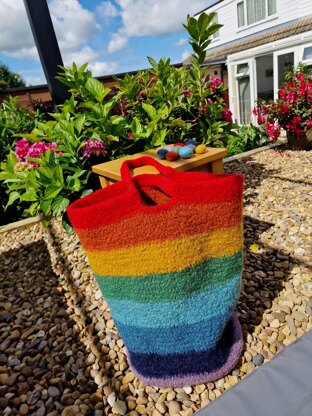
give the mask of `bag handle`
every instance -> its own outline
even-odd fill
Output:
[[[138,167],[151,165],[155,167],[163,176],[169,176],[176,172],[173,168],[166,166],[160,163],[155,159],[149,156],[143,156],[136,159],[131,159],[127,160],[122,163],[120,171],[122,180],[124,181],[129,180],[132,178],[130,170]]]

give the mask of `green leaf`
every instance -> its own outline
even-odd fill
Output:
[[[23,201],[35,201],[39,198],[37,198],[36,190],[37,189],[28,187],[25,193],[21,195],[20,200]]]
[[[167,131],[166,129],[163,129],[154,133],[152,143],[154,147],[159,146],[163,144],[164,143]]]
[[[131,130],[133,134],[138,134],[142,133],[142,127],[140,122],[138,118],[136,117],[134,117],[132,122],[131,125]]]
[[[86,83],[85,86],[86,88],[98,102],[102,102],[105,96],[110,92],[110,88],[104,88],[103,84],[101,82],[94,78],[89,78]]]
[[[111,123],[114,125],[118,124],[125,121],[125,118],[121,116],[115,115],[111,117]]]
[[[151,105],[150,104],[142,103],[142,107],[146,112],[149,116],[152,121],[156,116],[157,112],[156,114],[156,109]]]
[[[80,116],[75,120],[74,125],[76,131],[79,136],[84,125],[86,119],[85,115],[82,115]]]
[[[20,196],[19,192],[15,191],[11,191],[13,192],[10,192],[8,201],[5,207],[5,211],[6,210],[8,206],[12,205],[16,200],[20,198]]]
[[[70,202],[68,199],[60,195],[58,195],[52,202],[52,207],[53,215],[56,216],[61,215],[66,209]]]
[[[45,200],[41,201],[40,206],[40,208],[45,216],[51,215],[51,209],[52,199],[48,199],[50,200]]]
[[[70,177],[67,177],[66,181],[68,188],[71,188],[69,189],[75,192],[78,192],[81,188],[81,183],[78,178],[73,176],[69,176]]]
[[[56,167],[54,169],[53,174],[55,181],[56,184],[60,186],[64,184],[64,180],[62,167],[60,165],[56,165]]]
[[[17,157],[15,153],[16,152],[10,151],[9,155],[7,159],[7,169],[11,171],[13,171],[14,167],[18,160],[17,161]]]
[[[53,185],[51,185],[46,188],[46,189],[44,197],[45,200],[54,198],[55,196],[59,194],[59,193],[62,189],[62,187]]]
[[[88,189],[84,190],[81,194],[81,197],[87,196],[88,195],[94,192],[93,191],[92,189]]]
[[[31,216],[34,216],[37,210],[37,208],[39,204],[39,202],[35,202],[28,208],[28,212],[29,212]]]
[[[39,182],[43,185],[48,185],[52,183],[53,181],[53,173],[51,169],[47,167],[40,167],[36,169],[36,176],[39,180]]]
[[[152,58],[151,57],[147,57],[148,60],[151,65],[156,72],[157,70],[157,65],[156,61]]]

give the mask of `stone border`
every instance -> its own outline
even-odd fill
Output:
[[[40,215],[38,216],[29,218],[15,222],[7,224],[3,226],[0,226],[0,234],[5,232],[30,226],[41,221],[43,217],[44,216]],[[231,162],[232,161],[242,159],[245,157],[247,157],[257,153],[263,151],[280,146],[280,145],[284,143],[275,143],[273,144],[255,149],[245,152],[229,157],[223,159],[223,163]]]
[[[235,160],[239,160],[257,153],[277,147],[281,146],[284,143],[282,142],[278,143],[276,143],[269,145],[261,147],[245,152],[238,154],[233,156],[227,157],[223,159],[223,163],[225,163],[230,162]]]
[[[5,232],[10,231],[17,229],[24,228],[31,226],[41,221],[43,217],[42,215],[38,215],[38,216],[28,218],[18,221],[4,225],[0,227],[0,234]]]

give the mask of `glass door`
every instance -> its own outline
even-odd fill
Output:
[[[235,76],[236,80],[237,97],[238,103],[238,120],[239,124],[246,124],[250,123],[251,119],[251,87],[250,66],[248,62],[244,63],[238,64],[236,66],[236,72]]]
[[[283,82],[285,82],[287,72],[291,71],[293,69],[295,62],[295,54],[294,50],[286,50],[282,52],[278,52],[274,54],[274,82],[275,98],[277,98],[278,93],[278,89]]]

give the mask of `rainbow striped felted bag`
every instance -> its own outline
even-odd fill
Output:
[[[212,381],[225,375],[234,367],[240,356],[243,344],[241,328],[234,311],[239,296],[242,267],[242,200],[243,180],[241,175],[186,172],[178,172],[149,157],[143,157],[124,162],[121,168],[121,181],[74,202],[68,209],[68,216],[87,253],[89,261],[103,295],[110,307],[112,316],[126,347],[129,362],[135,374],[146,383],[157,386],[186,386]],[[130,168],[153,164],[161,174],[143,174],[131,177]]]

